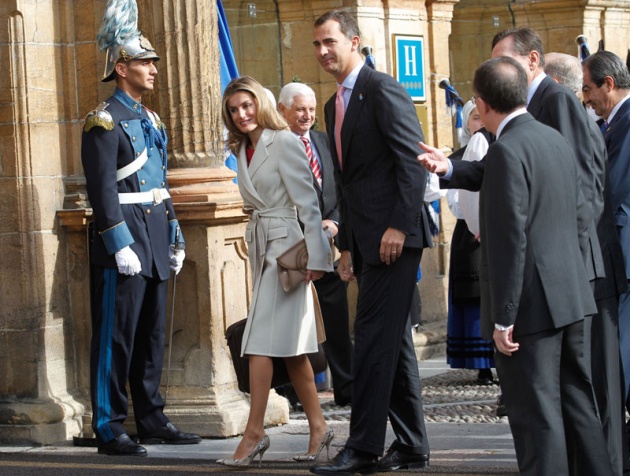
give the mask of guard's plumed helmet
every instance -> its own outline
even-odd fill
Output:
[[[97,41],[101,51],[106,50],[106,57],[105,70],[101,81],[106,82],[115,78],[115,65],[120,61],[128,61],[136,59],[153,59],[157,61],[159,57],[148,39],[141,35],[137,28],[137,5],[135,0],[109,0],[100,29],[97,35]]]

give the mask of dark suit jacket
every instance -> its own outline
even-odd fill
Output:
[[[625,267],[626,277],[630,280],[630,155],[630,136],[628,132],[630,127],[630,101],[626,100],[615,115],[604,134],[604,138],[608,152],[610,187],[610,202],[625,258]]]
[[[597,227],[603,211],[603,186],[606,151],[601,142],[593,138],[592,120],[588,117],[583,107],[573,92],[547,76],[543,79],[526,109],[536,120],[557,130],[566,138],[574,152],[578,169],[578,190],[583,196],[585,211],[584,217],[589,225],[587,239],[582,248],[582,253],[589,280],[605,277],[605,269],[597,231]],[[485,161],[453,163],[453,176],[450,182],[441,181],[441,186],[448,188],[461,188],[478,191],[483,180]]]
[[[322,180],[321,188],[313,174],[313,183],[318,196],[322,218],[339,223],[339,214],[337,208],[337,203],[334,178],[334,168],[332,160],[328,138],[325,132],[317,131],[310,131],[310,137],[312,142],[315,146],[321,162]]]
[[[597,279],[595,283],[595,297],[596,301],[612,298],[616,298],[627,291],[627,282],[625,270],[623,253],[614,219],[612,204],[608,155],[605,153],[604,169],[598,172],[603,176],[601,181],[604,186],[604,192],[601,196],[604,200],[603,209],[597,227],[597,231],[603,257],[605,272],[605,277]],[[594,121],[590,121],[592,125],[591,134],[594,142],[598,144],[597,148],[603,146],[606,153],[606,146],[599,127]]]
[[[599,142],[593,142],[590,125],[591,120],[573,91],[557,83],[547,75],[540,84],[527,107],[528,112],[537,120],[557,130],[571,145],[577,159],[578,175],[578,186],[584,198],[586,215],[589,225],[588,234],[589,244],[585,258],[589,279],[604,277],[605,273],[597,231],[597,224],[603,211],[603,173],[605,161],[605,147]]]
[[[563,327],[596,313],[595,304],[579,249],[578,234],[587,234],[586,221],[578,219],[578,213],[585,213],[578,206],[578,201],[575,159],[566,141],[559,133],[535,120],[529,113],[513,118],[507,125],[498,140],[490,146],[486,158],[485,175],[480,195],[480,224],[482,240],[481,294],[482,330],[485,339],[491,339],[495,324],[514,325],[515,336]],[[577,223],[584,223],[580,230]]]
[[[347,107],[341,131],[343,170],[339,166],[335,147],[330,147],[335,169],[340,222],[339,243],[340,250],[352,250],[355,242],[365,262],[374,265],[381,264],[379,253],[381,239],[388,226],[406,233],[405,247],[420,248],[431,246],[431,238],[423,204],[423,199],[427,178],[426,172],[416,159],[419,150],[417,142],[424,139],[413,102],[402,86],[393,77],[364,66],[360,72]],[[335,107],[335,95],[325,104],[325,118],[330,143],[334,145]]]

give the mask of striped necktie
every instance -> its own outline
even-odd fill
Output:
[[[315,155],[312,150],[309,140],[303,136],[299,136],[304,145],[311,169],[316,179],[319,186],[321,187],[322,183],[322,178],[321,169],[318,161]]]

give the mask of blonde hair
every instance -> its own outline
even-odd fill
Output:
[[[231,96],[238,92],[245,92],[251,94],[257,107],[256,118],[259,126],[265,129],[278,130],[288,130],[288,124],[273,106],[269,97],[262,85],[254,79],[247,76],[234,79],[229,83],[224,92],[222,104],[222,114],[224,123],[228,131],[227,145],[232,152],[237,153],[241,147],[247,140],[247,135],[239,130],[232,120],[227,103]]]

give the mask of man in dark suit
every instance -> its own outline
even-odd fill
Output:
[[[605,154],[600,150],[596,155],[595,147],[598,145],[592,142],[589,130],[589,119],[581,103],[572,91],[556,82],[544,73],[545,63],[542,42],[538,34],[529,27],[522,28],[506,30],[495,35],[492,44],[492,57],[508,56],[518,61],[526,71],[528,79],[527,110],[535,119],[559,131],[567,140],[573,149],[577,159],[578,173],[578,189],[583,193],[589,226],[588,231],[588,247],[583,250],[589,280],[604,277],[603,261],[596,231],[598,220],[603,210],[603,202],[602,195],[603,186],[595,171],[603,169],[603,163],[595,165],[595,160]]]
[[[422,249],[432,244],[423,204],[426,172],[415,160],[417,143],[423,136],[412,100],[400,84],[390,76],[373,70],[364,64],[360,52],[360,32],[355,18],[347,12],[333,11],[324,14],[315,22],[313,42],[317,58],[324,70],[332,75],[338,83],[338,94],[330,99],[325,107],[326,124],[331,146],[340,212],[339,243],[341,254],[338,267],[340,276],[347,281],[356,277],[360,286],[355,324],[354,380],[350,434],[343,450],[329,462],[310,468],[315,474],[344,474],[377,470],[384,471],[428,466],[429,450],[423,415],[419,375],[408,316]],[[375,465],[384,448],[388,416],[397,437],[384,457]]]
[[[525,69],[528,79],[527,110],[537,120],[559,131],[568,141],[574,152],[578,169],[578,188],[585,201],[585,215],[588,225],[588,239],[582,246],[582,253],[588,276],[593,285],[598,306],[598,311],[592,336],[594,368],[598,368],[596,392],[600,396],[602,420],[606,426],[611,458],[617,475],[621,470],[621,437],[618,424],[612,421],[609,416],[615,419],[621,404],[615,376],[618,368],[618,346],[614,337],[617,329],[617,321],[614,311],[614,303],[607,300],[617,294],[617,284],[608,275],[618,254],[615,250],[613,231],[608,220],[604,219],[604,199],[603,195],[606,160],[606,150],[584,108],[573,92],[544,73],[545,58],[541,39],[533,29],[525,27],[500,32],[493,38],[492,57],[506,56],[515,59]],[[483,180],[485,161],[470,163],[454,162],[448,171],[440,168],[436,171],[445,173],[441,185],[447,188],[463,188],[478,190]],[[607,257],[607,271],[602,253]],[[604,238],[605,243],[599,243],[600,236]]]
[[[628,222],[630,213],[630,136],[628,132],[630,125],[630,101],[627,100],[630,93],[630,76],[626,66],[620,58],[611,52],[603,51],[589,56],[584,62],[583,96],[586,104],[605,120],[603,134],[608,153],[608,164],[609,186],[605,197],[609,202],[621,243],[625,264],[625,269],[616,268],[615,276],[621,275],[626,281],[630,279],[630,226]],[[619,330],[624,378],[624,391],[627,399],[630,382],[630,293],[625,293],[620,297],[619,312]]]
[[[589,130],[591,139],[595,145],[596,160],[594,161],[598,184],[604,185],[604,193],[597,193],[594,199],[601,197],[604,201],[603,210],[597,224],[597,232],[603,257],[605,277],[594,280],[594,294],[598,311],[593,320],[591,344],[591,358],[592,378],[601,422],[606,436],[615,476],[621,475],[624,466],[629,467],[625,427],[625,409],[623,404],[625,393],[620,377],[621,373],[618,315],[619,298],[627,289],[623,255],[615,224],[610,201],[607,152],[602,133],[595,121],[589,120]],[[576,57],[559,53],[552,53],[545,56],[545,72],[551,76],[560,84],[566,85],[577,94],[582,90],[583,79],[582,64]],[[596,205],[595,209],[599,209],[601,205]]]
[[[535,120],[525,109],[527,86],[526,73],[516,60],[508,57],[497,57],[482,64],[475,73],[473,88],[478,109],[486,128],[497,135],[497,141],[488,149],[484,178],[480,195],[480,230],[482,249],[482,333],[485,338],[494,340],[497,350],[495,361],[501,382],[521,474],[534,476],[567,474],[612,475],[612,469],[603,432],[597,416],[590,375],[588,354],[584,353],[588,331],[584,316],[595,314],[596,308],[581,255],[579,240],[586,241],[588,223],[578,196],[576,163],[567,142],[559,133]],[[427,157],[439,155],[439,150],[424,145]]]
[[[315,120],[316,100],[314,92],[307,84],[293,82],[284,86],[279,94],[278,106],[279,110],[288,123],[290,128],[303,142],[312,161],[313,184],[318,196],[323,221],[322,225],[328,228],[334,238],[337,234],[339,218],[334,179],[334,169],[327,135],[323,132],[311,130]],[[323,345],[332,378],[335,404],[346,405],[351,402],[352,392],[352,358],[353,346],[350,335],[347,293],[347,283],[343,282],[336,272],[331,272],[314,282],[320,304],[326,335],[326,340]]]

